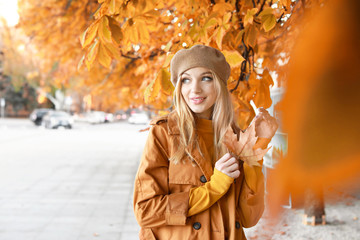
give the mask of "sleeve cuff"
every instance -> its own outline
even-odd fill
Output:
[[[189,192],[180,192],[178,193],[174,193],[169,195],[168,203],[166,208],[165,217],[165,218],[167,225],[185,225],[189,206]]]
[[[216,188],[220,190],[221,191],[226,191],[234,181],[235,180],[231,177],[220,171],[215,168],[214,170],[214,174],[212,175],[211,180],[216,183]]]

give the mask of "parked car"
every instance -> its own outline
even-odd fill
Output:
[[[89,123],[93,124],[100,123],[104,123],[106,120],[106,113],[101,111],[91,111],[86,114],[86,118]]]
[[[146,112],[133,112],[129,118],[128,117],[128,122],[132,124],[148,124],[150,120],[149,114]]]
[[[34,109],[30,115],[29,117],[31,121],[33,121],[35,125],[40,126],[42,123],[43,118],[45,114],[46,114],[50,111],[53,111],[53,109],[45,108],[42,108],[38,109]]]
[[[106,113],[105,116],[105,122],[109,123],[107,122],[113,122],[114,119],[114,115],[111,113]]]
[[[114,117],[115,121],[119,121],[128,119],[128,115],[125,111],[121,110],[119,110],[114,113]]]
[[[46,128],[50,128],[50,129],[54,128],[63,127],[71,129],[74,122],[74,121],[71,115],[63,111],[49,111],[43,118],[43,124]]]

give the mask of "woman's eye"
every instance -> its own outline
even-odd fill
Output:
[[[213,79],[211,77],[207,76],[206,76],[201,79],[204,81],[210,81]]]
[[[188,83],[190,80],[186,78],[184,78],[180,81],[183,83]]]

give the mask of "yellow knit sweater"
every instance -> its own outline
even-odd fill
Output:
[[[206,182],[203,186],[195,187],[190,190],[189,207],[188,216],[194,215],[210,207],[211,206],[226,193],[232,183],[233,183],[234,179],[221,172],[214,168],[214,172],[211,177],[210,181]],[[198,134],[205,142],[209,153],[212,159],[213,167],[217,160],[214,159],[214,150],[212,121],[204,119],[198,119],[196,124]],[[249,188],[255,192],[257,191],[256,186],[257,180],[261,173],[262,167],[250,166],[245,163],[243,165],[246,183],[249,187]],[[255,149],[261,147],[262,149],[266,148],[271,139],[259,138],[254,148]]]

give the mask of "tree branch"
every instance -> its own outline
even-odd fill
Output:
[[[262,11],[266,2],[266,0],[264,0],[261,5],[260,10],[254,15],[257,16],[262,12]]]
[[[277,21],[278,24],[280,22],[282,17],[283,17],[284,13],[283,12]]]
[[[127,58],[133,60],[137,60],[142,58],[138,56],[139,57],[133,57],[126,55],[124,55],[121,51],[121,56],[125,58]]]

